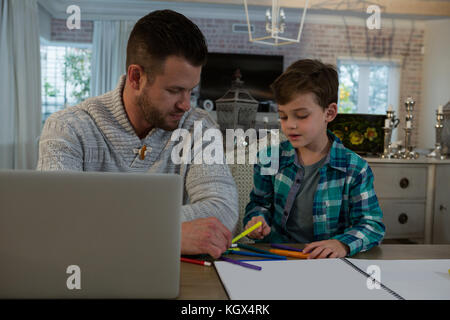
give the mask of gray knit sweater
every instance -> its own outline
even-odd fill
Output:
[[[51,115],[46,121],[40,138],[39,151],[38,170],[65,170],[88,171],[128,172],[173,173],[181,175],[184,179],[184,196],[182,210],[182,221],[189,221],[197,218],[215,216],[232,232],[235,228],[238,217],[238,203],[236,186],[224,159],[224,164],[174,164],[171,159],[172,148],[179,142],[170,140],[172,132],[154,128],[142,141],[136,134],[125,112],[122,100],[122,94],[126,76],[122,76],[116,89],[98,97],[90,98],[76,106],[67,108]],[[217,126],[208,113],[200,109],[192,109],[180,120],[179,127],[193,133],[194,121],[201,121],[203,130]],[[144,144],[147,149],[146,157],[141,161],[138,151]],[[194,139],[193,135],[191,149],[193,152]],[[192,152],[192,158],[196,155]]]

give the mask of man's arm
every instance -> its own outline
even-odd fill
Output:
[[[68,125],[57,119],[50,117],[45,123],[40,137],[39,148],[39,158],[37,168],[37,170],[46,171],[68,170],[73,171],[83,171],[83,153],[78,139],[72,128]]]
[[[215,217],[219,220],[231,231],[235,228],[238,218],[238,197],[235,183],[229,170],[228,165],[224,164],[198,165],[194,164],[189,166],[186,178],[185,187],[191,203],[182,207],[182,222],[198,218]]]
[[[198,111],[192,114],[197,118],[190,128],[193,135],[191,142],[190,164],[186,166],[185,183],[185,191],[189,199],[188,203],[181,208],[182,218],[182,254],[196,254],[207,253],[217,258],[230,247],[232,234],[235,229],[239,214],[237,189],[224,155],[221,163],[206,161],[204,156],[208,157],[208,149],[215,146],[214,150],[224,147],[219,143],[222,139],[215,138],[221,135],[216,123],[205,112]],[[208,129],[213,129],[208,133],[217,134],[213,140],[203,139]],[[202,130],[194,130],[195,124],[202,120]],[[197,157],[201,159],[200,163],[196,161]]]

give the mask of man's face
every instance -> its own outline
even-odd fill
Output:
[[[147,81],[136,101],[137,105],[142,111],[146,121],[154,127],[160,128],[169,131],[175,130],[178,126],[180,120],[184,113],[190,109],[190,98],[192,89],[196,87],[200,81],[201,67],[192,66],[188,61],[181,57],[175,56],[169,56],[165,61],[161,72],[157,74],[151,79],[147,78]]]
[[[283,132],[291,143],[294,148],[302,148],[315,143],[322,135],[326,133],[328,119],[327,112],[321,106],[317,104],[315,97],[313,93],[307,93],[303,94],[298,94],[288,103],[284,105],[279,105],[278,108],[281,126]]]

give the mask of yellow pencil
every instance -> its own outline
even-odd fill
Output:
[[[232,240],[232,243],[234,243],[238,241],[240,239],[253,231],[262,225],[262,222],[260,221],[254,225],[237,236]]]

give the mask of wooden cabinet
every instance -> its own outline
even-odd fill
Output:
[[[441,161],[430,159],[406,160],[366,158],[374,174],[374,186],[384,217],[386,228],[386,234],[385,239],[415,239],[427,243],[450,243],[450,160]]]
[[[437,166],[436,171],[435,196],[434,201],[434,208],[433,231],[433,243],[442,244],[446,244],[450,243],[450,163],[449,164]]]

